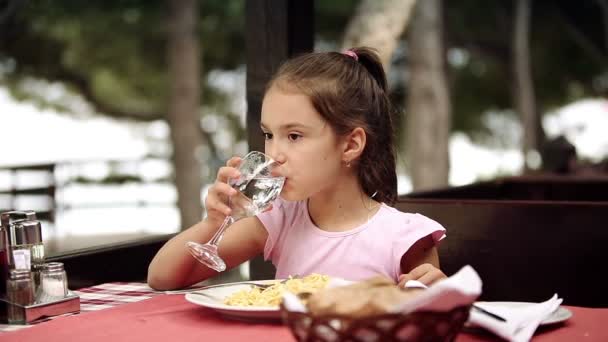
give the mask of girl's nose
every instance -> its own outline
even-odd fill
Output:
[[[285,162],[285,156],[283,153],[279,153],[276,147],[271,146],[267,145],[266,148],[266,154],[270,156],[275,162],[271,171],[271,175],[275,177],[282,176],[284,176],[281,171],[281,167]]]
[[[286,160],[286,157],[284,153],[276,153],[273,157],[273,158],[276,162],[280,164],[284,164]]]
[[[286,160],[286,156],[285,155],[276,144],[267,144],[266,147],[266,153],[274,160],[279,164],[283,164]]]

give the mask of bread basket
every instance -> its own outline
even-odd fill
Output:
[[[296,340],[303,342],[329,342],[344,341],[361,342],[384,341],[452,341],[462,329],[468,318],[470,306],[461,306],[446,312],[437,312],[423,311],[406,314],[386,314],[356,319],[337,316],[313,317],[308,313],[290,311],[281,303],[281,316],[284,324],[288,325]]]

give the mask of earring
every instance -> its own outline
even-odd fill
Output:
[[[346,163],[346,167],[349,168],[351,167],[351,162],[349,161],[347,162]]]

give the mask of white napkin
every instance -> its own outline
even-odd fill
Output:
[[[422,287],[428,289],[414,298],[398,304],[395,308],[395,312],[402,312],[406,313],[416,311],[449,311],[457,307],[471,304],[481,295],[482,282],[477,273],[471,266],[467,265],[450,277],[439,281],[429,287],[417,281],[408,281],[404,287]]]
[[[470,312],[468,324],[483,328],[509,341],[518,342],[529,341],[540,323],[554,312],[563,301],[555,294],[552,298],[542,303],[531,303],[527,305],[513,307],[497,305],[492,305],[492,302],[485,302],[475,303],[476,306],[480,307],[505,319],[506,323],[496,319],[488,315],[473,309]],[[461,275],[456,279],[457,274],[448,279],[453,279],[461,285],[471,286],[470,281],[466,275]],[[409,280],[404,287],[418,287],[427,288],[426,284],[413,280]],[[443,284],[439,282],[435,285],[428,287],[429,291],[446,286],[445,281]],[[465,284],[469,281],[469,285]]]
[[[475,310],[471,310],[468,323],[472,325],[484,328],[509,341],[518,342],[529,341],[532,337],[537,328],[542,321],[550,316],[554,311],[558,309],[563,300],[555,294],[551,299],[541,303],[533,303],[529,305],[511,307],[507,306],[492,305],[489,303],[480,302],[475,305],[481,307],[506,319],[505,323]]]

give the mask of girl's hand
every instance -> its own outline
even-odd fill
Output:
[[[398,285],[402,288],[408,280],[416,280],[428,286],[429,286],[439,280],[443,279],[447,277],[441,270],[429,263],[424,263],[412,269],[409,273],[400,275]]]
[[[234,195],[238,192],[228,184],[228,180],[240,177],[240,173],[236,167],[241,163],[241,157],[234,157],[227,161],[226,166],[222,167],[219,169],[215,183],[209,188],[207,196],[205,200],[205,206],[207,214],[205,220],[214,226],[219,227],[226,217],[231,214],[231,210],[228,204],[228,197]]]

